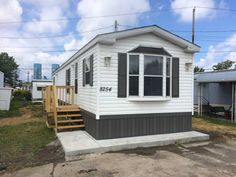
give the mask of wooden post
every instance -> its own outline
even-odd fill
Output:
[[[72,88],[72,103],[71,103],[74,107],[74,85]]]
[[[56,134],[57,132],[58,125],[57,120],[57,111],[58,103],[57,98],[56,87],[54,84],[53,89],[53,98],[54,96],[53,100],[54,104],[53,111],[54,115],[55,129]]]

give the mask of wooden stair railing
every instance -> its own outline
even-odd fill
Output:
[[[80,112],[79,106],[77,106],[74,102],[74,87],[72,86],[57,86],[53,85],[55,86],[48,86],[43,89],[43,96],[44,110],[46,111],[47,115],[47,119],[46,123],[49,128],[54,128],[55,132],[59,130],[69,129],[82,128],[84,127],[84,123],[81,115]]]

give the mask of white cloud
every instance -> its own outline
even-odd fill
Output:
[[[8,1],[1,2],[0,11],[0,20],[4,22],[4,21],[8,22],[6,21],[17,21],[21,20],[21,16],[23,12],[23,10],[21,6],[17,0],[6,0]]]
[[[0,9],[0,21],[3,22],[21,21],[22,19],[23,9],[19,2],[16,0],[6,0],[8,1],[1,2]],[[8,34],[16,30],[21,25],[17,24],[1,24],[0,29],[0,34],[4,34],[2,35]]]
[[[117,1],[105,0],[82,0],[78,2],[77,10],[78,14],[81,18],[78,22],[77,26],[77,30],[81,35],[81,40],[72,39],[69,43],[64,46],[67,48],[76,47],[80,47],[93,38],[96,34],[113,31],[114,27],[113,26],[116,19],[120,25],[125,25],[134,26],[138,24],[140,15],[136,14],[135,15],[121,16],[112,16],[104,18],[97,18],[85,19],[85,17],[91,17],[104,16],[114,14],[119,14],[135,12],[142,12],[150,10],[150,5],[148,0],[121,0]],[[89,32],[85,33],[84,32],[93,30],[96,29],[100,29],[93,32]],[[110,27],[105,29],[102,29],[104,27]]]
[[[192,20],[192,8],[180,9],[177,8],[188,7],[192,7],[196,6],[201,7],[206,7],[213,8],[216,6],[214,0],[173,0],[171,3],[171,7],[173,10],[174,14],[178,16],[180,21],[187,22],[191,22]],[[196,11],[195,16],[196,20],[204,19],[207,18],[211,18],[215,16],[216,15],[215,11],[210,10],[212,9],[202,8],[197,8]],[[224,5],[225,7],[225,2],[224,4],[222,0],[221,6]]]
[[[119,1],[101,0],[84,0],[80,1],[56,0],[8,0],[7,3],[1,4],[0,9],[0,21],[21,21],[24,16],[24,20],[33,19],[38,23],[23,23],[15,25],[5,25],[10,29],[4,30],[0,25],[0,32],[1,36],[13,36],[17,37],[40,36],[62,33],[67,33],[76,30],[81,34],[78,36],[70,36],[61,38],[39,39],[31,39],[29,40],[21,38],[13,40],[11,39],[0,39],[0,50],[1,52],[5,51],[15,58],[20,67],[25,69],[20,70],[20,79],[26,80],[28,70],[32,76],[33,70],[32,72],[33,63],[37,62],[42,63],[43,75],[50,76],[51,72],[51,64],[56,63],[61,64],[69,58],[74,52],[56,53],[45,52],[48,51],[62,50],[79,49],[98,33],[108,32],[113,31],[113,26],[107,29],[103,29],[91,32],[83,33],[86,31],[91,31],[91,30],[113,25],[115,20],[118,20],[118,23],[122,25],[137,25],[139,22],[140,15],[122,16],[116,17],[89,19],[83,20],[84,17],[91,16],[99,16],[113,14],[136,12],[141,12],[150,10],[150,5],[148,0],[123,0]],[[78,16],[82,18],[77,24],[69,24],[75,22],[60,22],[56,21],[46,22],[39,22],[46,19],[58,19],[71,17]],[[73,5],[77,5],[77,12],[70,10],[76,7],[70,7]],[[31,48],[33,47],[40,47],[38,48]]]
[[[217,64],[219,62],[227,60],[231,60],[236,62],[236,33],[230,37],[226,39],[222,42],[215,45],[211,45],[208,49],[208,51],[205,57],[201,58],[196,64],[198,66],[203,67],[207,69],[211,69],[213,65]],[[227,51],[225,52],[222,51]]]
[[[24,28],[26,32],[36,33],[56,33],[62,31],[66,26],[66,21],[55,21],[43,22],[43,20],[54,19],[60,19],[67,18],[67,17],[69,10],[69,1],[65,0],[58,0],[60,1],[52,0],[25,0],[23,1],[31,5],[32,5],[34,10],[31,10],[29,14],[27,15],[31,15],[35,22],[37,23],[27,23]]]

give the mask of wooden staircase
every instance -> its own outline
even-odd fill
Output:
[[[77,129],[81,129],[85,127],[83,118],[81,114],[79,106],[74,104],[74,87],[72,86],[46,86],[43,90],[44,108],[47,115],[47,117],[46,124],[48,128],[54,128],[55,132],[61,131]]]

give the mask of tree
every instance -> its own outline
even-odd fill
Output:
[[[8,55],[8,53],[1,53],[0,56],[0,72],[1,70],[4,74],[6,84],[7,83],[12,86],[14,86],[18,79],[18,75],[17,72],[18,66],[15,61],[15,59],[11,56]]]
[[[204,72],[205,70],[205,69],[201,67],[195,66],[194,69],[194,73],[200,72]]]
[[[217,71],[222,70],[228,70],[231,66],[232,68],[232,66],[234,62],[230,60],[228,60],[220,62],[212,67],[213,69],[213,70]]]

